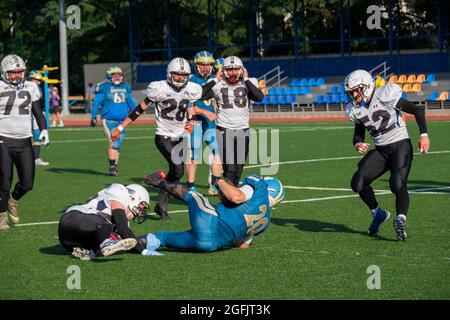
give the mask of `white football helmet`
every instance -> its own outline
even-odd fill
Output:
[[[187,60],[183,58],[179,57],[172,59],[169,63],[167,69],[167,81],[173,86],[177,89],[180,89],[184,87],[187,83],[191,74],[191,69],[189,64]],[[183,81],[178,81],[174,75],[171,73],[180,74],[185,74],[186,76],[185,80]]]
[[[133,184],[126,186],[130,199],[128,206],[133,215],[133,221],[139,224],[145,220],[147,216],[147,211],[150,205],[150,198],[149,194],[145,188],[140,185],[136,184]]]
[[[18,88],[23,87],[25,80],[25,75],[26,67],[25,63],[22,58],[14,54],[6,55],[1,62],[1,76],[4,81],[9,84]],[[22,72],[22,76],[17,79],[11,79],[9,73],[14,71]]]
[[[364,105],[371,97],[374,91],[375,87],[375,83],[370,73],[365,70],[360,69],[352,72],[345,78],[344,84],[344,88],[350,102],[355,106]],[[353,96],[353,91],[358,90],[358,96],[356,97]],[[362,95],[362,100],[357,104],[356,99],[361,97]]]
[[[244,68],[242,60],[239,57],[235,56],[230,56],[226,58],[225,57],[222,68],[224,76],[227,81],[232,84],[236,83],[240,80],[244,73]],[[239,74],[232,74],[234,75],[229,74],[228,69],[236,69],[238,68],[240,69],[238,73]]]

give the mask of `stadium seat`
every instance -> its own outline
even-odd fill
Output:
[[[263,100],[260,104],[269,104],[270,100],[270,96],[265,96]]]
[[[338,92],[338,87],[335,85],[331,87],[331,89],[326,93],[330,95],[335,94]]]
[[[341,97],[340,102],[345,104],[349,103],[349,101],[348,96],[344,94],[345,95],[341,95]]]
[[[301,90],[301,94],[309,94],[311,91],[310,87],[306,86],[307,87],[302,87]]]
[[[392,75],[389,79],[389,81],[387,82],[393,83],[397,83],[398,77],[397,79],[397,75]]]
[[[293,90],[292,95],[299,95],[303,94],[301,92],[301,87],[297,87],[293,88]]]
[[[411,92],[418,92],[422,91],[421,84],[419,83],[415,83],[412,87]]]
[[[401,99],[402,97],[403,99],[408,100],[408,95],[404,92],[403,91]]]
[[[407,77],[406,79],[406,75],[400,75],[397,80],[397,83],[400,84],[406,83]]]
[[[411,76],[410,74],[407,78],[406,82],[411,84],[416,82],[416,77],[413,73]]]
[[[273,87],[272,87],[269,91],[268,95],[271,96],[278,94],[275,92],[277,92],[277,88]]]
[[[437,101],[444,101],[448,99],[449,97],[449,93],[446,91],[442,91],[444,92],[441,92],[439,96],[436,100]]]
[[[299,84],[299,80],[297,79],[293,79],[288,86],[289,87],[294,87],[298,85]]]
[[[308,84],[308,86],[316,86],[316,83],[314,78],[310,78],[312,79],[309,79]]]
[[[341,84],[338,88],[338,89],[337,93],[342,94],[346,93],[345,92],[345,89],[344,84]]]
[[[282,87],[280,88],[278,88],[277,93],[278,95],[282,95],[286,94],[286,88]]]
[[[292,95],[291,96],[287,96],[287,103],[295,103],[297,101],[296,96]]]
[[[411,85],[410,83],[406,83],[403,87],[403,89],[402,87],[403,92],[411,92]]]
[[[325,82],[323,78],[318,78],[316,84],[316,86],[320,86],[325,84]]]
[[[332,99],[332,102],[330,103],[340,104],[341,97],[338,93],[337,95],[334,95]]]
[[[324,102],[324,96],[322,95],[318,95],[315,100],[314,103],[319,104],[325,103]]]
[[[328,103],[326,104],[332,103],[333,99],[333,96],[331,95],[327,95],[324,99],[324,103]]]
[[[438,92],[432,92],[426,99],[426,101],[435,101],[439,96]]]
[[[435,75],[433,74],[428,74],[425,81],[423,82],[428,83],[430,83],[436,81],[435,79]]]
[[[306,79],[301,79],[300,84],[299,82],[299,86],[307,86],[308,84],[308,80]]]
[[[416,79],[416,82],[419,83],[423,83],[425,80],[426,79],[424,74],[419,74]]]

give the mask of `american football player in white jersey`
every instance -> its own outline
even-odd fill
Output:
[[[184,174],[184,166],[187,148],[187,140],[186,131],[190,133],[194,123],[187,118],[193,115],[203,115],[212,121],[216,118],[215,114],[206,110],[193,106],[192,103],[198,100],[203,100],[203,93],[208,92],[214,83],[207,84],[203,87],[198,84],[188,81],[191,71],[188,61],[183,58],[175,58],[169,62],[167,69],[167,79],[165,80],[151,82],[146,89],[146,97],[126,119],[116,128],[112,132],[111,137],[113,141],[117,138],[126,126],[136,119],[148,108],[150,104],[155,104],[156,122],[157,128],[156,130],[155,141],[156,146],[169,164],[169,169],[167,180],[171,182],[177,182]],[[169,193],[162,191],[159,194],[158,202],[155,207],[155,211],[161,218],[165,220],[169,218],[167,212]]]
[[[215,98],[218,107],[216,125],[217,126],[216,137],[219,147],[219,152],[223,167],[223,176],[237,186],[239,182],[246,159],[248,155],[250,136],[249,126],[250,106],[250,100],[259,102],[264,99],[264,95],[258,86],[258,82],[256,78],[249,78],[248,73],[239,57],[233,56],[225,57],[221,70],[216,73],[216,78],[209,81],[215,83],[210,93],[206,93],[206,98]],[[217,175],[211,178],[217,180]]]
[[[403,241],[407,240],[406,222],[409,205],[409,195],[407,189],[407,180],[413,158],[413,150],[407,130],[402,118],[402,111],[414,115],[420,131],[419,146],[420,153],[425,154],[430,147],[424,110],[413,103],[402,98],[402,90],[398,85],[390,83],[380,88],[376,88],[372,76],[366,70],[355,70],[345,78],[344,86],[350,102],[346,108],[347,117],[355,123],[353,142],[356,151],[360,153],[368,152],[358,164],[358,168],[352,179],[351,184],[352,189],[359,194],[361,198],[371,211],[373,219],[368,229],[368,236],[375,236],[381,224],[388,219],[390,215],[389,211],[381,209],[377,201],[371,183],[387,171],[391,173],[389,183],[391,191],[396,195],[396,210],[397,216],[394,220],[393,224],[398,240]],[[369,144],[364,142],[366,128],[371,136],[376,148],[369,151]]]
[[[31,113],[33,113],[41,133],[39,137],[43,144],[47,145],[49,141],[45,118],[41,111],[40,102],[40,93],[36,84],[25,80],[26,65],[20,56],[13,54],[4,57],[1,62],[0,99],[0,231],[9,229],[8,221],[13,224],[19,224],[17,205],[18,201],[29,191],[33,188],[35,171],[35,163],[32,145],[32,130]],[[10,190],[12,185],[14,166],[17,170],[19,178],[10,196]]]
[[[139,242],[132,231],[129,227],[129,220],[139,223],[143,222],[146,218],[149,207],[150,199],[148,192],[145,188],[137,184],[125,185],[114,183],[102,190],[84,204],[71,206],[60,219],[58,230],[59,239],[62,246],[76,257],[82,260],[90,260],[98,256],[109,256],[115,253],[130,250],[134,248],[139,254],[145,249],[145,245]]]

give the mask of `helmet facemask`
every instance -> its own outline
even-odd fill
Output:
[[[213,64],[207,63],[196,63],[196,66],[198,74],[205,79],[210,78],[208,77],[212,74],[213,68]]]
[[[189,78],[189,73],[182,72],[178,71],[172,71],[174,72],[170,72],[170,79],[169,79],[172,86],[179,90],[183,88],[187,83]]]
[[[230,67],[226,68],[225,67],[223,71],[226,81],[230,83],[231,84],[237,84],[243,75],[243,69],[242,67],[232,66]],[[229,72],[232,71],[231,73]]]
[[[147,212],[149,209],[149,205],[148,203],[144,201],[140,201],[137,205],[130,205],[129,208],[133,216],[133,222],[140,224],[146,220],[148,216]]]
[[[22,88],[25,82],[25,70],[16,70],[14,71],[7,71],[5,74],[4,80],[9,84],[18,88]],[[21,75],[18,77],[12,77],[11,73],[15,73],[13,74],[19,73],[19,71]]]
[[[122,83],[123,77],[124,76],[120,73],[115,73],[111,75],[111,81],[114,85],[118,85]],[[115,77],[115,75],[117,75],[120,77]]]

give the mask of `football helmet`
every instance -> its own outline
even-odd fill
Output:
[[[272,207],[279,203],[284,199],[285,195],[285,190],[282,184],[277,178],[273,177],[264,177],[264,180],[268,186],[268,192],[270,207]]]
[[[122,82],[123,78],[123,72],[121,68],[117,66],[112,66],[108,68],[105,74],[105,76],[107,80],[115,85],[119,85]],[[112,80],[113,74],[119,74],[120,76],[120,80]]]
[[[176,89],[180,90],[182,88],[188,83],[189,77],[191,74],[191,70],[188,62],[185,58],[178,57],[171,60],[168,65],[167,70],[167,79],[168,83]]]
[[[26,67],[25,63],[22,58],[14,54],[6,55],[1,62],[1,76],[4,81],[9,84],[18,88],[22,88],[25,82],[25,75]],[[21,72],[21,76],[17,78],[18,77],[11,78],[10,72]]]
[[[360,70],[352,71],[345,79],[344,84],[344,88],[349,100],[354,106],[358,106],[365,105],[370,99],[373,93],[375,88],[375,84],[373,79],[370,73],[365,70]],[[354,91],[358,92],[356,96],[354,96]]]
[[[230,56],[226,58],[225,57],[224,62],[222,67],[223,71],[225,80],[231,84],[235,84],[236,83],[240,80],[243,75],[244,71],[244,67],[241,59],[235,56]]]
[[[224,59],[220,57],[221,58],[217,58],[214,63],[214,67],[216,70],[217,71],[221,69],[223,67]]]
[[[150,198],[149,194],[145,188],[140,185],[136,184],[133,184],[126,186],[130,199],[128,207],[133,215],[133,221],[139,224],[143,222],[146,219],[148,210],[150,205]]]
[[[198,75],[206,79],[211,75],[215,61],[212,54],[210,52],[206,51],[200,51],[195,55],[194,60],[194,61]]]
[[[37,81],[42,81],[42,74],[37,70],[32,70],[31,72],[30,70],[29,77],[30,79],[39,80]]]

